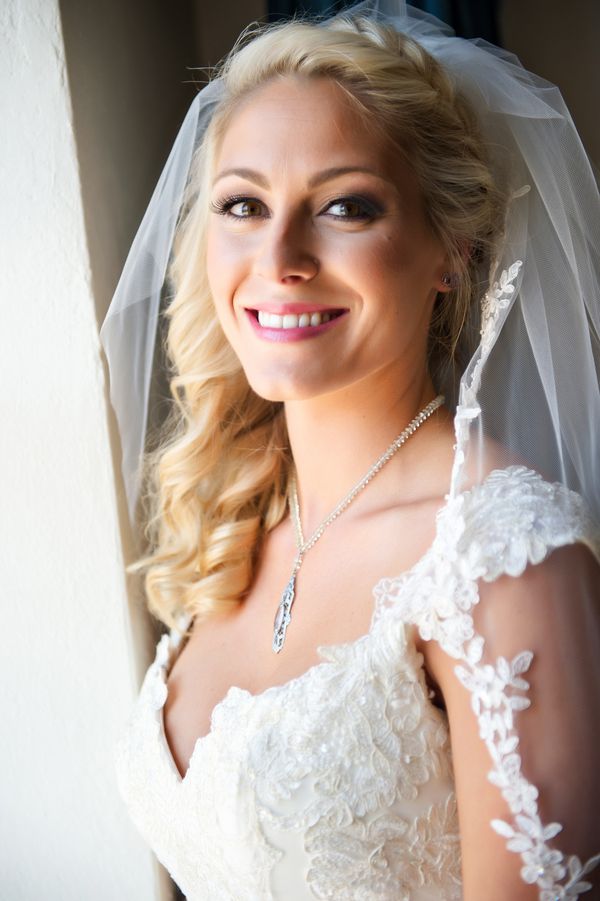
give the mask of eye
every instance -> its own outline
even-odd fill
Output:
[[[349,221],[360,221],[373,219],[381,212],[381,208],[372,201],[363,197],[344,197],[335,199],[328,204],[323,212],[332,218]]]
[[[258,201],[252,200],[244,200],[233,204],[229,208],[228,212],[232,215],[238,216],[240,218],[251,218],[263,215],[263,207]]]
[[[357,202],[353,201],[343,201],[334,204],[328,208],[328,212],[332,215],[344,218],[360,218],[363,211]]]
[[[236,219],[246,219],[262,217],[268,215],[268,210],[260,201],[255,198],[239,196],[222,199],[211,204],[211,210],[220,215],[229,216]]]

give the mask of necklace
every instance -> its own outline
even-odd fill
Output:
[[[292,522],[297,553],[291,577],[284,591],[275,616],[272,646],[275,653],[279,653],[284,644],[286,632],[291,620],[291,610],[295,596],[295,579],[305,554],[311,549],[330,523],[337,518],[406,441],[432,414],[444,401],[444,396],[440,395],[422,410],[365,475],[321,523],[310,538],[305,542],[302,530],[297,490],[295,468],[291,471],[288,489],[288,501]]]

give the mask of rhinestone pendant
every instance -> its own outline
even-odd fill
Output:
[[[283,593],[282,598],[275,617],[272,646],[276,655],[283,647],[287,628],[291,620],[291,609],[295,595],[295,585],[296,571],[294,571]]]

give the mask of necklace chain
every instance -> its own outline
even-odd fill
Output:
[[[428,404],[396,439],[366,474],[351,490],[328,516],[323,521],[308,540],[304,540],[300,517],[295,470],[293,468],[290,479],[289,503],[295,538],[296,547],[299,553],[303,555],[312,547],[321,536],[328,525],[347,507],[406,441],[432,414],[444,401],[444,397],[441,395]]]
[[[301,524],[295,468],[291,471],[288,490],[288,498],[297,554],[292,574],[284,592],[275,618],[273,638],[273,648],[276,654],[283,648],[286,631],[291,619],[291,609],[295,595],[295,578],[304,556],[322,535],[326,527],[337,518],[408,439],[432,414],[444,401],[444,397],[440,394],[436,399],[430,402],[412,421],[364,476],[321,523],[309,539],[305,542]]]

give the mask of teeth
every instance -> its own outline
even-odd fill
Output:
[[[287,314],[281,315],[258,310],[258,321],[261,326],[274,329],[291,329],[300,327],[317,326],[328,322],[333,318],[330,313],[324,312],[325,313],[317,312],[310,314],[304,313],[299,316],[292,314]]]

